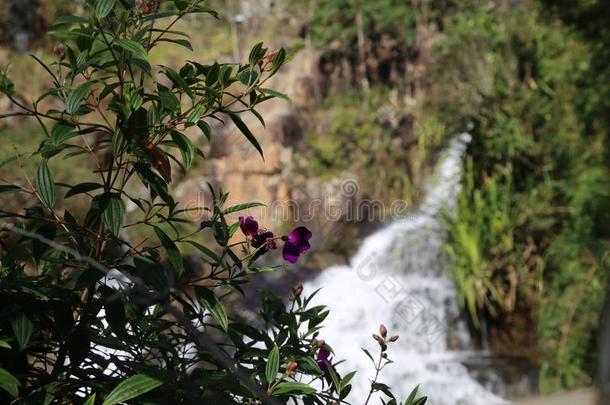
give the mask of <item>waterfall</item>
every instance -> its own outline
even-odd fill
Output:
[[[465,322],[459,316],[455,286],[449,270],[444,245],[443,211],[453,209],[460,188],[461,162],[470,138],[466,133],[453,139],[445,150],[426,189],[426,197],[419,207],[390,225],[366,238],[348,266],[332,266],[304,286],[306,294],[322,288],[314,299],[315,303],[328,305],[330,313],[319,336],[334,348],[336,358],[347,360],[337,366],[340,373],[357,370],[350,396],[352,404],[358,404],[366,398],[374,371],[371,361],[360,349],[365,347],[375,357],[380,348],[371,336],[383,322],[387,327],[390,335],[400,335],[399,341],[389,344],[389,358],[395,362],[382,369],[380,381],[391,387],[398,400],[403,400],[416,385],[420,383],[420,393],[429,397],[428,403],[433,405],[478,404],[492,405],[505,402],[485,388],[470,376],[462,360],[483,354],[473,349]]]

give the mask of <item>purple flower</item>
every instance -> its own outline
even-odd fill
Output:
[[[328,366],[327,365],[329,362],[329,358],[331,354],[329,351],[322,347],[318,351],[318,352],[316,356],[316,362],[322,371],[327,371]]]
[[[254,236],[251,243],[254,248],[259,248],[264,245],[266,245],[265,247],[269,249],[277,249],[277,244],[274,238],[274,234],[269,231],[263,231]]]
[[[258,222],[251,216],[244,217],[240,215],[239,220],[240,227],[245,236],[254,238],[258,235],[259,227]]]
[[[283,259],[291,263],[296,263],[300,255],[304,253],[310,249],[309,239],[311,238],[312,234],[307,228],[303,227],[298,227],[291,231],[286,240],[283,250]]]

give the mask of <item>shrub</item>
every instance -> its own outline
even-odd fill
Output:
[[[506,8],[492,2],[483,7],[463,7],[447,18],[446,30],[437,50],[435,81],[445,91],[435,103],[448,127],[470,130],[473,139],[468,152],[469,158],[457,215],[450,227],[450,248],[455,259],[455,271],[462,303],[467,306],[476,322],[479,316],[493,314],[490,318],[512,333],[519,325],[501,324],[515,314],[532,320],[521,327],[535,347],[513,346],[524,355],[528,350],[541,353],[534,359],[541,364],[540,389],[547,392],[591,383],[594,368],[591,358],[608,272],[608,232],[595,224],[607,223],[610,178],[608,174],[607,134],[602,113],[593,117],[584,105],[602,109],[606,98],[603,75],[595,70],[598,44],[576,35],[536,2],[524,2]]]
[[[168,189],[175,166],[186,170],[203,155],[185,134],[186,128],[197,127],[208,137],[212,136],[208,120],[232,121],[262,155],[262,148],[239,116],[249,112],[261,118],[254,108],[279,94],[263,86],[286,62],[284,49],[271,53],[259,43],[251,50],[247,64],[202,64],[192,61],[175,70],[168,66],[151,66],[147,57],[151,49],[164,43],[191,48],[187,36],[171,29],[177,21],[190,13],[217,15],[198,0],[175,0],[160,11],[160,0],[87,0],[92,17],[64,16],[57,20],[54,33],[61,41],[52,48],[57,60],[48,64],[37,60],[54,85],[31,104],[19,98],[7,72],[0,72],[0,89],[21,111],[13,114],[35,118],[45,136],[36,153],[18,155],[5,165],[24,158],[38,161],[35,177],[25,185],[1,184],[2,193],[27,193],[39,201],[20,212],[1,211],[2,217],[12,219],[1,232],[0,304],[0,401],[9,403],[80,403],[109,405],[129,401],[139,403],[285,403],[298,398],[307,405],[346,400],[353,374],[339,376],[330,357],[331,347],[316,337],[328,312],[323,306],[307,307],[311,299],[296,287],[289,305],[270,293],[262,294],[262,308],[255,326],[234,320],[226,308],[227,296],[260,273],[278,269],[256,267],[256,258],[283,244],[283,258],[292,263],[309,248],[310,232],[301,226],[282,238],[261,230],[252,216],[232,220],[232,215],[257,204],[224,205],[229,194],[210,188],[213,200],[202,223],[189,228],[188,209],[181,208]],[[57,183],[48,161],[88,155],[96,164],[94,181],[73,184]],[[62,188],[66,197],[85,200],[88,210],[82,218],[57,204]],[[189,245],[203,254],[201,270],[186,266],[180,251]],[[379,342],[379,358],[375,363],[376,375],[388,363],[386,333],[374,338]],[[133,243],[128,236],[140,228],[147,228],[157,240],[149,243]],[[373,380],[370,393],[381,391],[390,398],[388,404],[397,404],[388,386]],[[192,239],[197,232],[210,232],[216,245],[204,246]],[[61,109],[41,110],[39,102],[50,97],[57,99]],[[416,398],[416,389],[404,403],[423,404],[426,398]],[[132,190],[143,186],[147,196],[136,196]],[[235,242],[233,237],[241,230],[246,240]],[[135,211],[128,215],[127,204]]]

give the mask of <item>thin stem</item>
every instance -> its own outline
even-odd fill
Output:
[[[371,388],[364,404],[364,405],[368,404],[374,391],[374,387],[376,383],[379,376],[379,374],[381,370],[381,365],[383,358],[383,351],[380,353],[378,361],[376,365],[376,372],[374,377],[372,381],[371,382]]]

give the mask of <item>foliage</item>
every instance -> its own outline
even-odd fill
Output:
[[[445,20],[446,31],[437,51],[435,82],[441,88],[454,90],[442,92],[443,100],[433,100],[445,122],[452,128],[471,128],[473,140],[470,146],[466,176],[456,218],[450,222],[450,248],[455,260],[455,270],[461,297],[474,319],[487,312],[500,316],[517,312],[526,313],[534,310],[538,320],[538,339],[543,350],[541,390],[550,391],[589,383],[593,371],[589,356],[597,325],[597,315],[601,309],[608,267],[607,252],[608,231],[596,224],[607,223],[610,204],[607,148],[608,140],[602,117],[584,114],[583,106],[608,97],[603,87],[595,83],[603,78],[593,72],[596,45],[584,40],[561,25],[556,18],[546,16],[538,3],[524,2],[510,7],[493,6],[459,8]]]
[[[321,110],[325,113],[316,120],[317,124],[305,138],[308,147],[303,151],[304,160],[299,164],[305,171],[315,176],[324,177],[340,175],[347,173],[357,177],[362,191],[384,201],[390,201],[400,198],[410,203],[418,198],[417,178],[416,174],[426,160],[427,152],[438,147],[434,142],[434,131],[430,131],[426,126],[417,124],[404,103],[398,101],[395,93],[381,86],[377,86],[366,92],[354,89],[340,96],[330,96],[325,99]]]
[[[360,82],[361,89],[367,90],[371,84],[393,84],[404,81],[402,77],[406,69],[405,63],[410,59],[409,51],[414,42],[416,31],[416,10],[409,2],[395,0],[359,1],[341,0],[317,0],[308,27],[312,41],[316,46],[323,47],[327,50],[326,58],[339,65],[347,64],[354,72],[343,72],[344,75]]]
[[[19,403],[84,403],[110,405],[120,403],[287,403],[298,399],[307,405],[346,400],[353,372],[341,377],[328,357],[332,347],[316,338],[328,312],[324,306],[308,307],[312,296],[302,297],[302,287],[296,288],[290,304],[269,293],[262,293],[262,308],[255,326],[238,321],[226,307],[232,292],[241,293],[249,278],[277,268],[257,268],[255,260],[284,241],[285,256],[294,262],[309,246],[310,231],[299,227],[286,237],[276,237],[269,231],[260,231],[251,217],[232,220],[232,214],[257,205],[224,206],[229,194],[209,188],[213,198],[206,219],[194,229],[188,227],[188,210],[182,209],[167,189],[176,166],[187,170],[202,154],[184,133],[187,128],[198,127],[208,138],[212,135],[209,120],[232,121],[262,156],[263,150],[240,117],[249,112],[261,119],[255,108],[275,95],[263,87],[285,62],[285,50],[270,52],[259,43],[251,51],[247,65],[187,62],[177,71],[168,66],[152,66],[148,58],[151,49],[164,43],[190,47],[187,35],[171,29],[178,20],[192,13],[216,14],[197,0],[176,0],[159,10],[160,1],[87,0],[87,7],[92,17],[70,16],[58,18],[53,34],[61,40],[54,48],[57,58],[51,65],[38,61],[54,85],[30,104],[20,98],[7,72],[0,74],[0,89],[20,110],[14,114],[35,118],[45,136],[37,151],[23,158],[38,162],[35,177],[24,184],[3,184],[1,192],[33,194],[39,203],[18,212],[1,211],[2,217],[14,220],[5,224],[0,235],[0,401]],[[95,161],[94,180],[75,184],[57,181],[58,173],[48,162],[85,156]],[[59,196],[84,200],[89,207],[83,219],[57,206]],[[180,251],[189,244],[203,254],[201,268],[186,266]],[[149,228],[156,237],[155,242],[133,244],[129,236],[139,228]],[[381,392],[389,398],[385,403],[398,404],[391,391],[374,378],[370,392]],[[192,239],[199,232],[211,233],[216,245],[202,246]],[[414,391],[404,403],[421,405],[426,401]],[[54,98],[61,108],[42,109],[41,100]],[[233,242],[240,227],[247,239]],[[134,185],[145,189],[147,196],[135,195]],[[380,358],[387,359],[387,344],[382,343]],[[128,204],[134,211],[127,221]]]
[[[334,41],[338,41],[343,49],[349,49],[357,43],[357,25],[355,21],[360,12],[363,17],[363,29],[367,38],[379,38],[383,33],[392,37],[397,38],[406,43],[413,39],[413,32],[416,16],[414,8],[409,4],[405,2],[394,0],[366,1],[332,0],[320,0],[315,3],[316,9],[310,27],[314,41],[318,46],[330,44]]]

